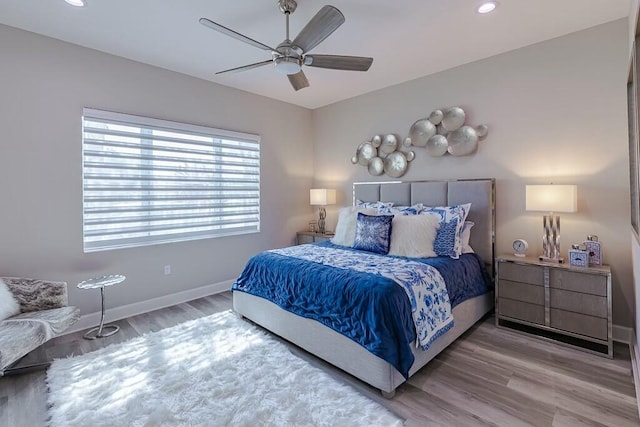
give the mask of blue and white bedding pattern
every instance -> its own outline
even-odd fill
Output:
[[[432,342],[452,327],[454,323],[448,293],[443,279],[439,272],[434,267],[407,259],[386,257],[366,252],[358,252],[335,248],[330,248],[307,244],[269,251],[281,255],[298,258],[328,266],[380,275],[392,279],[404,289],[410,301],[413,321],[415,326],[417,335],[416,346],[420,346],[423,350],[427,350]]]
[[[458,261],[447,257],[415,259],[381,256],[336,245],[328,242],[293,247],[305,252],[305,247],[312,246],[327,254],[331,253],[328,249],[338,249],[333,254],[348,252],[368,255],[371,264],[361,271],[336,267],[270,251],[256,255],[248,262],[243,271],[232,287],[234,292],[240,291],[264,298],[293,313],[306,318],[313,319],[360,344],[373,354],[387,361],[407,378],[409,370],[414,361],[412,350],[417,337],[413,316],[412,304],[405,288],[393,279],[373,272],[380,264],[379,257],[388,260],[409,260],[413,262],[434,265],[444,279],[451,308],[465,300],[491,291],[492,284],[481,259],[475,254],[463,254]]]

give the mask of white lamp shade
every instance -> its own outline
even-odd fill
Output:
[[[310,189],[310,205],[319,205],[323,206],[328,205],[332,205],[336,203],[336,189]]]
[[[577,185],[526,185],[526,211],[563,212],[577,212]]]

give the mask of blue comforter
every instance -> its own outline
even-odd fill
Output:
[[[301,316],[313,319],[361,344],[369,351],[390,363],[406,378],[414,359],[411,348],[417,338],[409,300],[404,290],[393,280],[379,275],[341,269],[265,251],[253,257],[232,287],[233,291],[241,291],[270,300],[284,309]],[[426,263],[436,267],[444,278],[452,308],[469,298],[491,291],[491,281],[480,258],[474,254],[465,254],[458,261],[443,257],[412,260]],[[326,241],[316,245],[346,249]]]

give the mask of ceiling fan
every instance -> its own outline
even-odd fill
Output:
[[[200,18],[199,23],[221,33],[271,53],[273,59],[217,72],[216,74],[230,73],[248,70],[273,63],[278,71],[287,75],[291,84],[296,91],[309,86],[309,83],[302,69],[302,65],[314,67],[340,70],[361,71],[368,71],[374,58],[366,57],[317,54],[311,55],[307,53],[330,35],[341,25],[345,22],[344,15],[335,7],[328,5],[324,6],[307,24],[292,42],[289,37],[289,17],[296,9],[298,3],[294,0],[278,0],[278,4],[281,11],[286,17],[286,39],[275,48],[266,45],[212,21],[206,18]]]

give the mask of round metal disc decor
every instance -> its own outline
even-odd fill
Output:
[[[371,143],[367,141],[360,144],[356,151],[356,156],[360,165],[367,166],[369,162],[372,158],[377,156],[377,150]]]
[[[369,162],[368,167],[368,171],[370,175],[377,176],[382,175],[384,171],[384,165],[383,160],[379,157],[373,157]]]
[[[376,148],[380,146],[382,142],[382,136],[380,135],[375,135],[372,139],[371,143],[372,143],[375,148],[376,146]]]
[[[398,138],[393,134],[386,134],[382,140],[382,145],[381,143],[380,149],[382,152],[387,154],[392,153],[397,149],[398,145]]]
[[[406,158],[408,162],[411,162],[415,157],[415,153],[414,151],[410,151],[406,153]]]
[[[413,124],[410,129],[409,137],[413,145],[419,147],[424,147],[430,137],[436,134],[436,127],[430,120],[426,119],[420,119]]]
[[[433,157],[439,157],[444,155],[447,151],[448,146],[448,142],[447,138],[442,135],[434,135],[427,141],[426,148],[427,154]]]
[[[459,107],[451,107],[445,111],[442,121],[442,126],[448,131],[454,131],[460,128],[464,124],[466,116],[464,110]]]
[[[442,120],[444,115],[443,114],[442,110],[439,109],[433,110],[429,116],[429,121],[435,125],[439,125]]]
[[[412,141],[410,137],[406,137],[403,141],[403,145],[408,147],[412,145]]]
[[[448,137],[449,144],[448,151],[451,154],[455,156],[464,156],[473,153],[477,148],[478,136],[474,128],[470,126],[462,126],[461,128],[450,133]]]
[[[475,128],[477,134],[480,139],[482,139],[486,137],[488,133],[488,126],[483,124],[479,125]]]
[[[399,151],[395,151],[387,155],[384,161],[384,171],[387,175],[391,177],[396,178],[400,177],[405,174],[408,166],[408,163],[404,153]]]
[[[351,163],[353,164],[357,164],[358,162],[358,158],[357,156],[353,156],[351,159]]]

